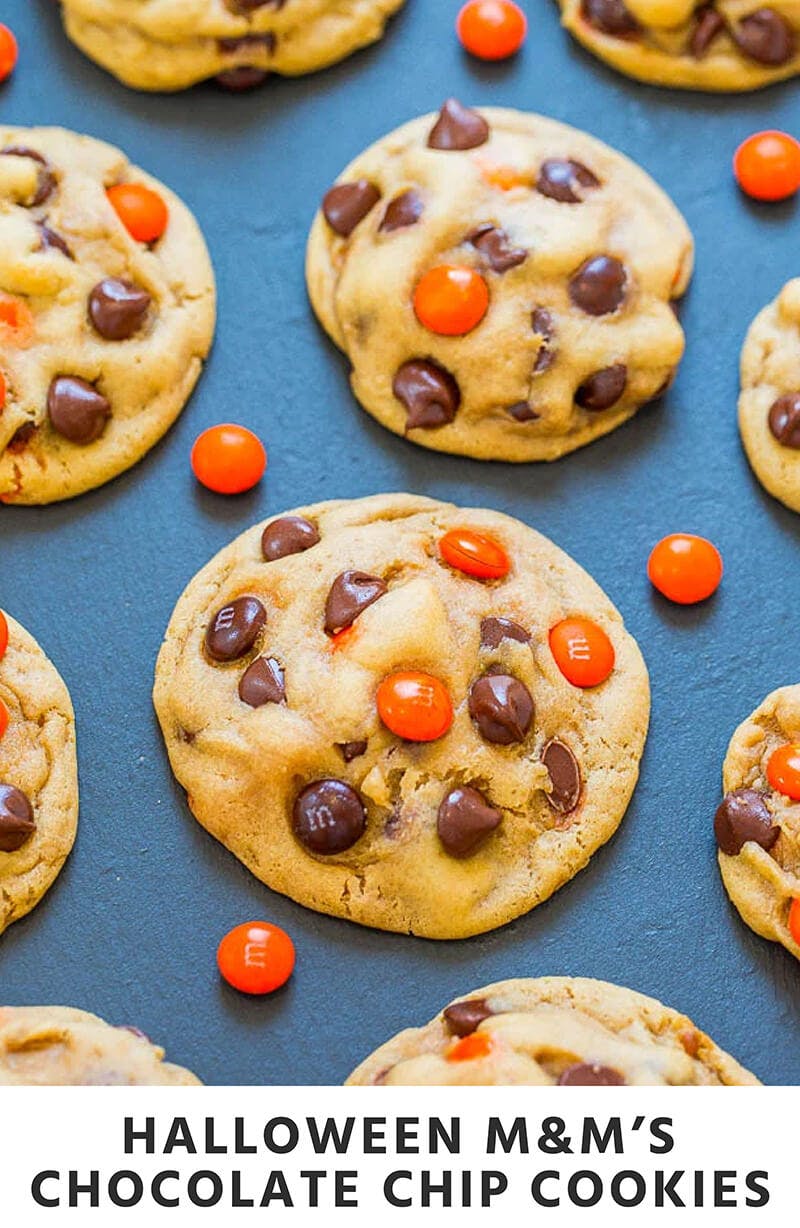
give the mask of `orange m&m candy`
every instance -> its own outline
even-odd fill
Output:
[[[736,150],[733,163],[735,177],[741,189],[748,195],[760,201],[780,201],[792,195],[800,188],[800,142],[788,134],[777,130],[767,130],[751,135]]]
[[[648,577],[655,588],[671,601],[680,604],[693,604],[709,598],[718,588],[723,576],[723,563],[720,553],[712,543],[703,537],[690,534],[673,534],[666,537],[655,546],[648,561]]]
[[[2,409],[5,404],[7,393],[7,385],[5,377],[1,369],[0,371],[0,409]]]
[[[32,312],[24,300],[0,292],[0,341],[18,348],[25,348],[31,344],[34,332],[34,320]]]
[[[459,13],[456,26],[458,36],[465,49],[477,57],[486,60],[500,60],[513,55],[523,44],[527,30],[527,19],[521,8],[511,0],[468,0]]]
[[[8,624],[5,615],[0,610],[0,661],[2,661],[7,649],[9,638]]]
[[[550,648],[557,665],[561,672],[572,685],[582,688],[591,688],[605,681],[612,672],[615,662],[615,653],[612,643],[602,628],[590,619],[579,617],[572,617],[562,621],[551,629],[549,637]]]
[[[794,800],[800,800],[800,743],[787,743],[777,748],[770,757],[767,764],[766,775],[769,783],[774,790]]]
[[[422,672],[408,670],[389,675],[379,685],[376,698],[378,712],[382,721],[390,731],[407,741],[427,742],[436,740],[448,731],[453,721],[452,703],[447,689],[438,678]]]
[[[421,324],[434,333],[449,336],[459,336],[468,333],[480,323],[486,313],[489,303],[488,286],[479,272],[467,266],[441,265],[430,270],[419,280],[414,293],[414,310]]]
[[[270,993],[284,985],[292,974],[295,964],[295,949],[291,939],[280,927],[266,922],[250,922],[238,926],[230,931],[220,942],[217,953],[217,961],[220,973],[231,986],[244,993],[258,995]]]
[[[135,240],[145,243],[152,243],[163,235],[168,223],[168,209],[163,199],[156,192],[142,184],[134,183],[115,184],[106,190],[108,198],[124,226]]]
[[[203,431],[194,444],[191,454],[191,465],[197,480],[214,492],[224,494],[237,494],[251,489],[261,480],[267,464],[267,456],[263,445],[257,436],[247,428],[234,424],[220,424]]]
[[[2,738],[6,731],[9,721],[9,712],[2,700],[0,700],[0,738]]]
[[[11,30],[5,25],[0,23],[0,81],[6,80],[12,73],[16,65],[18,57],[18,45],[15,37]]]
[[[473,1032],[455,1042],[448,1051],[446,1055],[446,1060],[452,1062],[471,1060],[488,1056],[492,1048],[491,1036],[485,1032]]]
[[[794,942],[800,945],[800,898],[795,898],[792,902],[789,913],[788,922],[789,929]]]
[[[465,529],[447,531],[440,541],[439,546],[441,556],[450,566],[469,575],[484,579],[493,579],[505,576],[510,568],[509,558],[502,546],[489,536]]]

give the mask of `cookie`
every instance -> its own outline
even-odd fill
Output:
[[[800,512],[800,277],[787,282],[776,299],[756,316],[746,336],[741,357],[741,391],[739,401],[739,426],[746,453],[756,476],[768,492],[794,511]]]
[[[74,714],[68,691],[52,663],[31,636],[11,616],[0,614],[0,932],[34,908],[56,879],[72,847],[76,834],[78,811],[78,789]],[[6,625],[8,629],[8,646],[2,653]]]
[[[480,458],[513,461],[553,460],[612,430],[667,389],[683,352],[685,338],[672,307],[689,282],[694,248],[686,223],[660,188],[631,161],[588,135],[544,117],[495,108],[470,111],[451,98],[438,117],[425,115],[387,136],[353,162],[326,196],[310,232],[306,277],[313,307],[326,330],[351,361],[353,391],[365,409],[391,430],[429,448]]]
[[[608,599],[583,570],[545,538],[519,522],[495,511],[464,509],[407,493],[309,506],[252,528],[219,553],[191,582],[172,615],[156,670],[155,703],[172,765],[197,820],[268,886],[313,909],[374,927],[440,939],[465,937],[495,928],[536,906],[580,870],[619,825],[634,787],[649,717],[649,684],[640,651]]]
[[[685,1016],[638,992],[596,980],[564,977],[516,979],[491,985],[451,1004],[426,1026],[403,1031],[368,1057],[347,1080],[348,1085],[556,1085],[569,1086],[748,1085],[760,1082],[718,1047]]]
[[[170,190],[128,162],[123,153],[96,139],[53,128],[0,128],[0,502],[39,504],[65,499],[101,485],[136,463],[164,434],[188,400],[211,344],[215,319],[214,276],[203,239],[192,214]]]
[[[752,90],[800,73],[800,12],[793,0],[780,0],[767,6],[757,0],[636,0],[559,0],[563,25],[592,53],[627,75],[652,84],[697,90],[735,92]]]
[[[215,78],[225,87],[237,92],[261,84],[269,74],[299,75],[323,68],[382,37],[388,18],[402,6],[403,0],[180,0],[61,0],[67,36],[87,55],[127,85],[142,90],[175,92],[208,78]]]
[[[0,1085],[148,1085],[198,1085],[200,1081],[189,1071],[162,1061],[165,1053],[135,1028],[111,1026],[96,1016],[80,1010],[57,1006],[0,1007]]]
[[[773,691],[732,736],[723,768],[723,800],[715,815],[714,828],[718,849],[718,860],[726,891],[745,923],[760,936],[781,944],[800,960],[800,744],[800,683]]]

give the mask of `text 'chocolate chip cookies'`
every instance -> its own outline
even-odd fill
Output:
[[[311,231],[307,255],[307,281],[313,306],[326,330],[351,361],[353,391],[367,411],[395,432],[433,449],[483,458],[515,461],[552,460],[614,429],[669,386],[684,349],[684,336],[672,307],[688,286],[694,248],[686,223],[663,191],[637,166],[593,137],[541,116],[494,108],[473,111],[450,99],[438,116],[424,116],[388,135],[355,160],[327,194]]]
[[[652,84],[701,90],[732,92],[752,90],[800,73],[800,12],[795,0],[776,0],[767,6],[760,0],[559,0],[563,23],[586,48],[623,73]]]
[[[194,387],[211,344],[215,319],[214,277],[203,238],[191,213],[171,191],[131,164],[113,146],[60,129],[0,129],[0,502],[38,504],[69,498],[104,483],[136,463],[158,441],[179,414]]]
[[[220,553],[193,579],[174,611],[156,669],[155,702],[172,765],[196,818],[269,886],[314,909],[376,927],[434,938],[464,937],[494,928],[533,908],[580,870],[620,823],[637,779],[649,715],[649,685],[641,654],[609,600],[581,568],[537,532],[502,514],[399,494],[314,505],[250,529]]]
[[[579,978],[549,977],[537,979],[515,979],[491,985],[451,1004],[425,1027],[406,1030],[373,1052],[346,1081],[351,1085],[521,1085],[564,1086],[753,1085],[759,1081],[718,1047],[685,1016],[638,992],[599,981]]]
[[[213,76],[228,89],[239,91],[258,85],[272,72],[295,76],[322,68],[379,39],[389,18],[406,0],[61,0],[67,34],[87,55],[127,84],[140,90],[176,91]]]

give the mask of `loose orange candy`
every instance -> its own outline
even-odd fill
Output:
[[[6,618],[2,611],[0,611],[0,660],[1,662],[7,650],[9,639],[8,623]]]
[[[788,134],[777,130],[766,130],[749,136],[736,150],[733,163],[735,177],[741,189],[748,195],[760,201],[779,201],[792,196],[800,187],[800,142]]]
[[[487,283],[478,271],[467,266],[441,265],[430,270],[419,280],[414,293],[414,310],[421,324],[434,333],[449,336],[459,336],[468,333],[478,325],[486,313],[489,303],[489,293]]]
[[[135,240],[145,243],[153,243],[164,234],[168,221],[168,211],[166,203],[156,192],[142,184],[134,183],[121,183],[107,189],[108,198],[124,226]]]
[[[562,621],[551,629],[549,637],[550,648],[557,665],[561,672],[572,685],[582,688],[591,688],[605,681],[612,672],[615,662],[615,652],[612,644],[605,632],[592,620],[580,617],[572,617]]]
[[[251,489],[262,479],[267,463],[267,456],[263,444],[253,432],[242,426],[228,423],[209,428],[200,434],[192,448],[191,463],[194,474],[198,481],[212,491],[223,494],[237,494]]]
[[[24,300],[0,292],[0,340],[9,345],[19,348],[25,348],[30,345],[33,339],[35,327],[33,315],[28,305]]]
[[[510,0],[468,0],[459,13],[456,26],[458,37],[467,51],[479,58],[492,61],[506,58],[517,52],[525,40],[527,29],[527,19],[521,8]]]
[[[408,670],[389,675],[379,685],[376,698],[379,716],[388,729],[406,741],[427,742],[436,740],[448,731],[453,722],[453,709],[449,694],[443,683],[435,677],[422,672]]]
[[[778,792],[794,800],[800,800],[800,743],[786,743],[775,750],[770,757],[767,764],[766,775],[771,787]]]
[[[229,984],[241,992],[253,995],[268,994],[284,985],[292,974],[295,964],[295,947],[287,933],[276,925],[261,921],[242,924],[231,930],[220,942],[217,953],[217,961],[220,973]]]
[[[710,597],[718,588],[723,576],[723,563],[720,553],[712,543],[703,537],[690,534],[673,534],[666,537],[655,546],[650,556],[647,569],[649,579],[656,589],[671,601],[680,604],[694,604]]]
[[[490,1035],[486,1032],[477,1031],[465,1036],[453,1044],[446,1054],[446,1061],[456,1062],[487,1057],[492,1050],[492,1040]]]
[[[9,721],[9,711],[1,699],[0,702],[0,738],[2,738],[6,731]]]
[[[16,65],[18,57],[18,45],[15,37],[11,30],[5,25],[0,23],[0,82],[6,80],[12,73]]]
[[[788,921],[789,930],[794,941],[800,946],[800,898],[795,898],[790,907]]]
[[[510,568],[510,561],[506,552],[500,544],[489,536],[465,529],[461,530],[450,530],[440,539],[439,547],[441,556],[450,566],[474,577],[485,579],[493,579],[505,576]]]

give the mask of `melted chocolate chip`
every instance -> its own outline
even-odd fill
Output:
[[[313,523],[301,516],[284,516],[268,524],[262,533],[261,546],[263,556],[266,561],[271,561],[302,552],[317,544],[320,540],[319,532]]]
[[[640,27],[637,21],[626,7],[623,0],[582,0],[582,15],[587,22],[603,32],[616,37],[627,38],[637,35],[640,31]]]
[[[793,449],[800,449],[800,393],[789,393],[778,398],[771,406],[768,417],[769,428],[774,438],[783,446]]]
[[[469,241],[487,260],[493,271],[503,273],[524,262],[528,254],[527,250],[519,247],[513,247],[506,232],[501,228],[488,225],[479,229],[470,236]]]
[[[383,232],[390,232],[416,224],[423,215],[424,205],[422,198],[416,190],[410,189],[395,197],[388,205],[378,229]]]
[[[29,799],[21,790],[8,784],[0,783],[0,853],[13,853],[20,849],[31,837],[36,829],[33,808]]]
[[[547,795],[550,805],[560,813],[567,814],[573,811],[580,800],[582,785],[580,768],[573,752],[567,745],[556,739],[552,739],[543,747],[541,758],[550,776],[551,790]]]
[[[59,233],[53,230],[44,223],[40,222],[36,224],[40,235],[39,250],[43,251],[50,250],[57,250],[70,259],[74,259],[73,254],[66,241]]]
[[[440,840],[447,853],[455,857],[464,857],[473,853],[489,834],[497,828],[502,820],[502,813],[490,805],[479,791],[469,786],[460,786],[448,792],[438,808],[437,827]]]
[[[323,199],[322,209],[325,217],[332,229],[342,237],[349,237],[358,225],[380,200],[380,191],[374,184],[363,178],[353,182],[336,185],[329,190]]]
[[[41,153],[27,147],[19,146],[10,146],[0,150],[0,156],[16,156],[30,159],[38,163],[37,185],[34,195],[28,203],[30,207],[38,206],[48,199],[56,187],[56,180],[49,162]]]
[[[257,598],[250,596],[241,596],[217,610],[209,622],[205,636],[205,645],[208,655],[216,662],[229,662],[240,659],[252,649],[260,632],[266,623],[266,610]]]
[[[232,93],[243,93],[258,87],[270,76],[269,71],[251,66],[239,66],[216,74],[215,81],[220,87]]]
[[[530,729],[534,713],[534,704],[529,691],[522,682],[510,675],[499,673],[487,674],[473,682],[469,696],[469,712],[484,739],[494,744],[507,745],[517,742],[522,742]]]
[[[530,405],[528,402],[522,401],[509,406],[507,411],[514,420],[521,423],[538,420],[540,416]]]
[[[355,570],[347,570],[336,577],[329,591],[326,603],[325,618],[325,630],[327,634],[332,635],[350,626],[361,613],[387,592],[387,585],[381,578]]]
[[[698,59],[703,58],[712,43],[725,28],[725,21],[713,5],[709,4],[698,9],[695,14],[695,23],[689,41],[689,50],[691,55]]]
[[[580,385],[575,394],[575,402],[583,409],[593,412],[600,412],[613,406],[624,393],[627,383],[627,365],[618,363],[594,372]]]
[[[583,164],[573,159],[548,159],[541,166],[535,189],[541,194],[562,203],[579,203],[585,198],[585,189],[591,190],[600,186],[600,180]]]
[[[622,1075],[612,1068],[593,1063],[578,1063],[564,1070],[558,1080],[558,1086],[617,1086],[624,1085],[625,1081]]]
[[[459,387],[454,377],[442,367],[429,360],[415,359],[404,363],[398,370],[393,381],[393,393],[403,404],[407,411],[406,429],[433,428],[452,422],[460,406],[461,396]]]
[[[543,339],[533,367],[534,374],[539,374],[550,368],[555,359],[556,352],[551,343],[555,335],[555,322],[550,311],[542,307],[538,307],[531,313],[531,323],[533,331]]]
[[[336,744],[337,748],[341,754],[345,762],[348,763],[361,756],[365,753],[368,745],[367,740],[358,740],[344,743],[340,743]]]
[[[275,51],[277,40],[273,32],[249,35],[230,38],[221,38],[217,40],[218,49],[223,53],[235,53],[253,48],[262,49],[271,54]]]
[[[765,850],[771,849],[780,835],[781,828],[773,823],[772,816],[761,793],[751,788],[742,788],[729,793],[716,811],[714,829],[717,844],[721,851],[730,856],[738,855],[746,843],[753,841]]]
[[[51,381],[47,398],[47,407],[52,428],[65,439],[79,445],[86,445],[100,438],[111,415],[111,404],[93,385],[78,377],[70,376],[57,376]]]
[[[481,646],[496,649],[505,638],[522,643],[529,643],[531,638],[529,632],[517,622],[505,617],[490,616],[480,621]]]
[[[269,7],[277,11],[283,8],[287,0],[225,0],[226,5],[234,14],[247,14],[263,7]]]
[[[295,800],[293,811],[293,829],[296,837],[310,852],[320,855],[329,855],[342,852],[353,846],[363,834],[366,824],[366,816],[363,804],[357,792],[344,782],[336,779],[324,779],[306,786]]]
[[[474,999],[455,1003],[444,1010],[443,1016],[450,1033],[458,1037],[463,1037],[471,1034],[476,1030],[480,1023],[494,1014],[484,999]]]
[[[95,329],[103,338],[114,341],[129,339],[143,326],[151,301],[151,294],[130,281],[108,277],[96,285],[90,293],[88,305],[89,316]]]
[[[739,23],[732,26],[732,35],[741,52],[760,64],[776,67],[786,64],[795,52],[796,42],[794,30],[785,17],[772,8],[764,7],[743,18]]]
[[[450,151],[467,150],[483,145],[488,139],[490,134],[489,125],[483,117],[476,112],[465,107],[453,97],[446,101],[428,138],[428,146],[433,149]]]
[[[7,446],[7,450],[11,452],[18,452],[23,450],[28,444],[36,433],[38,428],[35,422],[29,421],[17,428]]]
[[[572,302],[583,311],[594,316],[609,314],[617,310],[624,300],[627,283],[627,272],[624,265],[615,257],[600,254],[585,260],[569,281],[569,292]]]
[[[246,670],[240,681],[238,689],[239,697],[244,703],[253,708],[258,708],[267,704],[286,704],[286,695],[284,673],[278,661],[272,658],[258,657]]]

